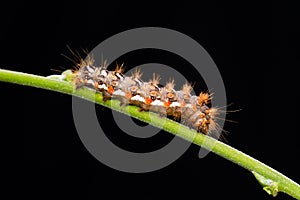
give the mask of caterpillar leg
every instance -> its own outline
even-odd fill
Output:
[[[102,93],[103,95],[103,100],[104,102],[111,99],[112,97],[112,95],[108,92],[104,90]]]

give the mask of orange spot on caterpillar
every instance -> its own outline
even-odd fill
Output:
[[[164,103],[164,107],[169,107],[171,104],[171,102],[169,101],[165,101]]]
[[[114,88],[111,86],[109,86],[107,90],[109,94],[112,94],[114,92]]]
[[[131,99],[132,97],[132,95],[130,91],[129,91],[125,93],[125,96],[127,99]]]
[[[152,99],[148,97],[146,98],[145,99],[145,104],[150,105],[152,103]]]

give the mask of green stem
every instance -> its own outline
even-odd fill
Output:
[[[284,192],[295,198],[300,199],[300,185],[290,179],[282,174],[261,162],[240,151],[204,134],[199,134],[192,130],[176,122],[167,119],[163,120],[153,113],[149,112],[140,112],[136,106],[120,106],[118,100],[111,100],[104,102],[101,94],[97,93],[95,95],[95,91],[85,88],[77,90],[74,90],[74,86],[72,82],[46,77],[0,69],[0,81],[35,87],[72,95],[91,101],[95,102],[102,105],[126,114],[148,123],[154,126],[159,127],[169,132],[204,148],[208,149],[217,154],[253,172],[262,176],[267,180],[269,179],[277,185],[278,183],[278,191]]]

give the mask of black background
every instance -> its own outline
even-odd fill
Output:
[[[88,2],[44,2],[36,3],[20,2],[1,7],[1,54],[0,67],[40,75],[47,75],[56,73],[53,69],[60,70],[72,68],[73,64],[60,54],[72,56],[66,45],[75,50],[85,49],[91,50],[106,38],[128,29],[147,26],[165,27],[179,31],[191,37],[204,47],[218,66],[226,87],[228,102],[233,104],[232,109],[243,109],[239,112],[231,114],[227,117],[239,123],[226,123],[224,128],[230,132],[226,137],[230,145],[273,167],[300,183],[299,171],[298,127],[298,78],[296,70],[299,66],[299,37],[297,9],[292,5],[266,5],[202,3],[198,5],[185,2],[175,3],[166,3],[149,1],[133,3],[118,1],[108,1],[95,4]],[[10,84],[0,83],[3,126],[8,125],[9,129],[3,132],[3,136],[10,136],[5,141],[10,147],[17,146],[17,154],[11,157],[18,163],[10,165],[23,174],[16,180],[23,189],[22,195],[33,198],[67,198],[100,199],[106,196],[112,197],[141,199],[168,198],[182,196],[200,199],[215,198],[239,198],[272,199],[261,188],[250,172],[212,153],[202,159],[198,158],[199,147],[193,145],[174,163],[158,171],[141,174],[124,173],[110,168],[97,161],[85,148],[81,142],[74,126],[70,96],[39,89]],[[122,57],[121,61],[129,65],[140,64],[156,60],[180,70],[181,61],[170,55],[163,56],[155,51],[144,51]],[[171,137],[168,133],[160,132],[159,139],[139,142],[123,135],[111,122],[111,131],[114,141],[124,146],[136,145],[136,151],[143,149],[143,145],[156,147],[163,146]],[[98,106],[99,115],[110,122],[110,111]],[[277,199],[288,199],[287,195],[279,194]]]

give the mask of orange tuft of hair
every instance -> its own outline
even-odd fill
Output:
[[[166,87],[167,91],[172,91],[173,90],[175,85],[174,80],[172,80],[166,83]]]
[[[199,105],[208,104],[211,99],[211,97],[209,93],[205,93],[201,92],[199,95],[198,102]]]
[[[192,85],[188,83],[185,83],[182,88],[183,93],[184,91],[185,98],[189,97],[192,90]]]
[[[150,83],[154,85],[158,85],[160,81],[160,76],[154,73],[153,74],[153,78],[149,80]]]
[[[132,73],[131,77],[134,78],[140,79],[142,75],[142,73],[140,69],[141,68],[136,68],[134,72]]]
[[[117,63],[116,67],[115,72],[119,73],[123,73],[124,71],[124,62],[123,64],[119,66]]]

